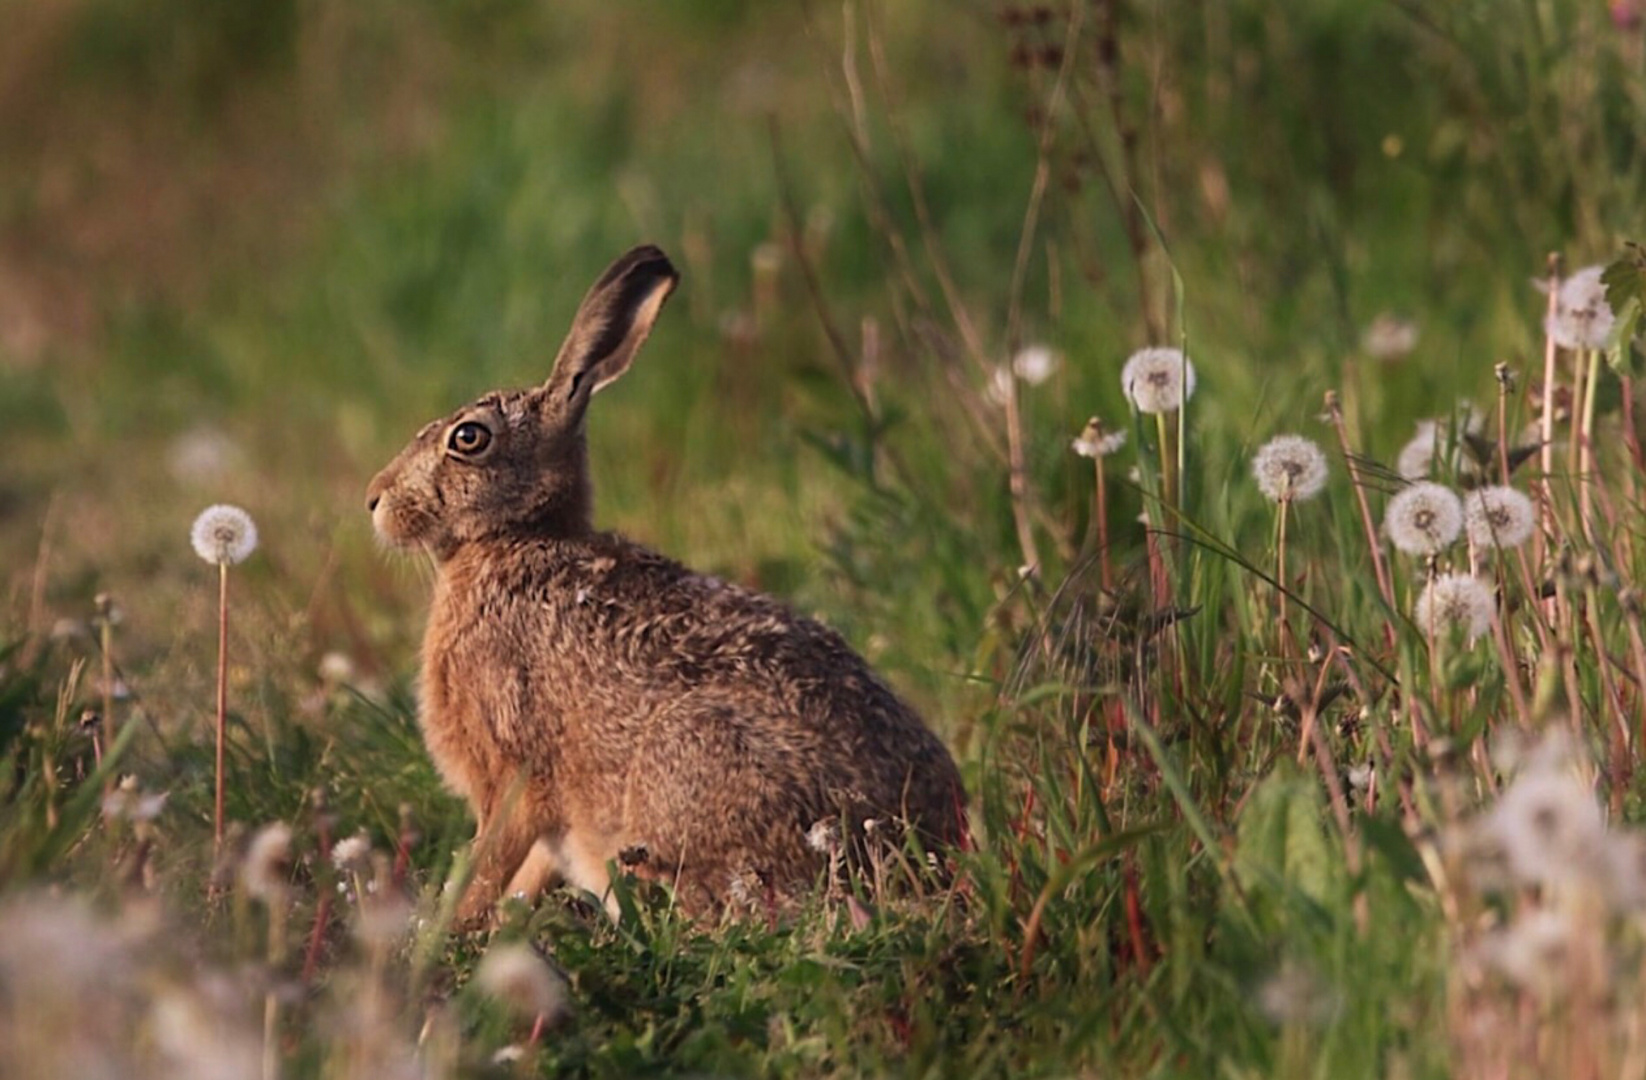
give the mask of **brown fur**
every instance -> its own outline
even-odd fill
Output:
[[[649,246],[629,252],[604,273],[587,295],[544,387],[488,395],[424,429],[372,482],[368,495],[377,530],[389,542],[429,549],[440,568],[423,647],[421,721],[428,748],[448,784],[470,802],[478,822],[476,875],[459,912],[466,921],[484,917],[505,887],[529,894],[557,876],[601,895],[614,861],[673,884],[686,911],[713,912],[752,882],[777,900],[796,896],[817,877],[823,857],[807,844],[806,833],[818,821],[906,820],[930,843],[954,841],[960,829],[962,794],[955,765],[939,740],[833,631],[765,597],[699,574],[624,538],[592,529],[583,417],[590,396],[625,371],[678,278],[664,254]],[[491,436],[475,451],[473,423]]]

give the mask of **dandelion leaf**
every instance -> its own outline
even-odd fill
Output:
[[[1641,313],[1646,307],[1646,249],[1636,242],[1627,242],[1625,253],[1607,267],[1602,275],[1608,304],[1616,314],[1616,321],[1605,345],[1605,356],[1610,367],[1621,375],[1637,375],[1646,369],[1637,340],[1640,330]]]
[[[1273,900],[1278,908],[1311,907],[1325,904],[1333,894],[1340,865],[1323,830],[1324,815],[1314,783],[1289,766],[1281,766],[1260,783],[1251,796],[1238,824],[1235,868],[1243,886],[1258,907],[1268,907]]]

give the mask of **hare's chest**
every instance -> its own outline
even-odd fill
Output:
[[[482,711],[471,687],[465,687],[454,675],[450,654],[426,647],[419,682],[419,721],[427,750],[448,788],[476,807],[484,805],[493,786],[489,778],[495,771],[499,756],[493,735],[483,720]]]

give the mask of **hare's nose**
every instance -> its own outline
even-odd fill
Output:
[[[372,494],[368,498],[367,505],[368,512],[374,512],[380,501],[380,496],[376,494]]]

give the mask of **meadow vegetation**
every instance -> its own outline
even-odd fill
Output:
[[[1641,833],[1646,696],[1639,318],[1646,288],[1646,29],[1634,0],[1314,0],[1301,4],[856,2],[836,6],[688,0],[628,12],[600,2],[58,0],[10,7],[0,54],[0,419],[0,1075],[23,1076],[879,1075],[1646,1076],[1646,836]],[[917,705],[956,753],[971,793],[971,838],[940,888],[893,859],[873,871],[904,888],[824,887],[800,917],[689,924],[658,888],[619,884],[620,922],[570,890],[507,912],[494,935],[447,933],[472,825],[422,751],[412,695],[428,568],[373,544],[364,485],[421,423],[484,390],[540,380],[591,275],[639,241],[669,250],[684,282],[630,376],[599,399],[589,423],[599,522],[830,621]],[[225,572],[190,549],[190,523],[214,502],[249,510],[259,544]],[[223,841],[214,841],[219,584],[228,581]]]

